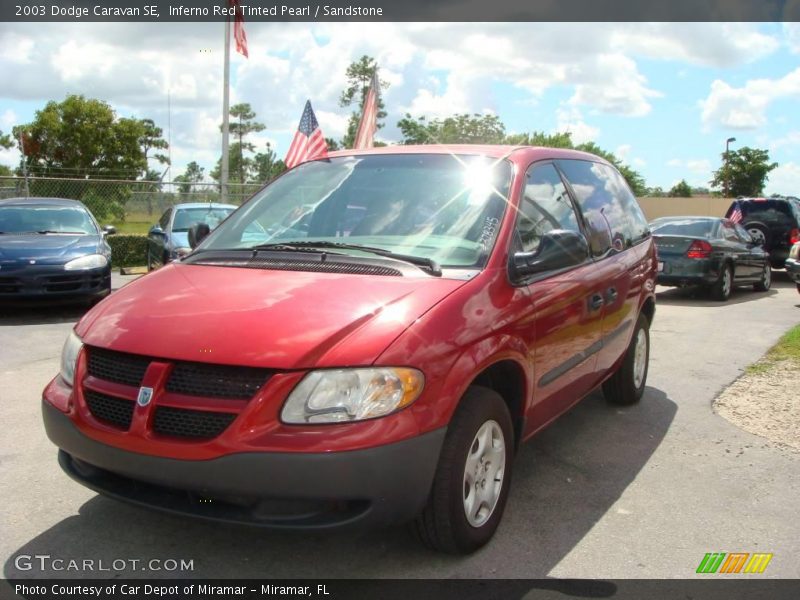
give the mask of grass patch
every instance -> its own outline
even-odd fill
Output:
[[[759,374],[768,371],[775,363],[789,360],[800,365],[800,325],[797,325],[784,334],[776,345],[772,347],[762,359],[746,368],[747,374]]]
[[[118,233],[123,234],[147,234],[153,222],[126,221],[124,222],[117,222],[112,224],[116,227]]]

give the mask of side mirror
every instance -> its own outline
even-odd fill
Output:
[[[210,228],[208,224],[203,222],[199,222],[193,224],[188,231],[188,238],[190,247],[193,249],[210,233]]]
[[[164,235],[164,232],[160,225],[156,224],[151,227],[149,231],[148,235],[152,235],[159,236]]]
[[[113,235],[117,233],[117,231],[115,227],[111,225],[107,225],[102,228],[105,234],[108,235]]]
[[[583,235],[569,230],[552,230],[541,237],[538,249],[534,252],[519,252],[514,254],[511,259],[511,267],[513,278],[520,278],[544,272],[558,270],[581,264],[589,258],[589,247]]]

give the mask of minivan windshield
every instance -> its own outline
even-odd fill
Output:
[[[400,255],[432,260],[444,267],[481,268],[492,249],[506,207],[512,170],[510,162],[481,156],[438,154],[388,154],[330,158],[303,164],[284,175],[258,193],[209,236],[199,248],[203,250],[250,249],[267,245],[292,245],[331,247],[331,242],[347,245],[335,249],[336,253],[369,256],[368,248],[376,248]],[[365,246],[363,253],[356,246]]]

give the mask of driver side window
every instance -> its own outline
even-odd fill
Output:
[[[535,252],[538,248],[542,235],[553,230],[567,230],[581,233],[571,200],[558,172],[553,164],[534,164],[528,169],[517,221],[517,229],[523,252]]]

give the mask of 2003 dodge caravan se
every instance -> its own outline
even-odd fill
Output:
[[[59,463],[71,477],[102,494],[165,511],[278,528],[321,528],[412,521],[424,543],[447,552],[471,552],[488,541],[498,526],[508,494],[515,448],[600,385],[609,401],[628,405],[641,399],[647,374],[657,260],[644,216],[622,176],[604,160],[581,152],[529,147],[411,146],[336,153],[298,166],[264,188],[203,239],[190,255],[130,284],[96,306],[78,324],[64,345],[60,373],[44,390],[43,415],[48,436],[60,448]],[[199,225],[192,231],[195,241],[205,233]]]

